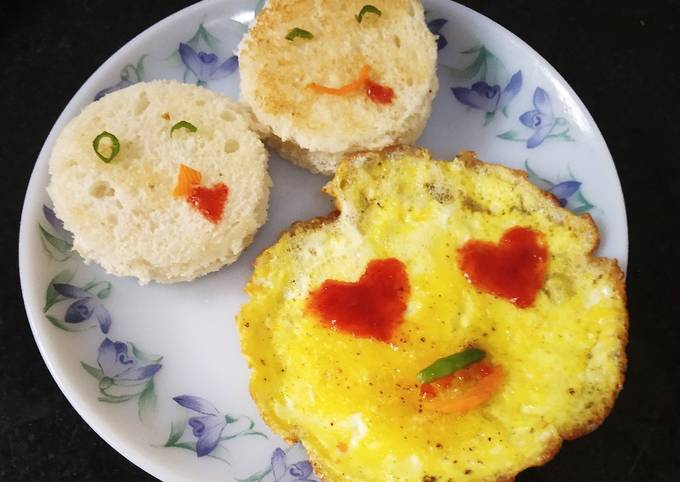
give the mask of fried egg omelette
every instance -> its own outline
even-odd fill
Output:
[[[335,199],[337,211],[326,217],[297,223],[258,258],[246,289],[249,299],[237,317],[242,349],[251,367],[250,391],[266,422],[287,441],[302,441],[319,476],[328,481],[509,481],[524,468],[544,464],[558,452],[563,439],[573,439],[595,429],[608,414],[622,386],[626,361],[627,319],[623,275],[615,261],[592,256],[599,242],[598,230],[589,215],[576,216],[529,182],[523,172],[480,162],[468,151],[449,161],[432,160],[427,150],[403,148],[377,153],[364,153],[345,160],[324,190]],[[435,361],[474,346],[503,375],[499,385],[476,405],[461,411],[431,410],[418,374]],[[545,255],[533,272],[539,283],[524,301],[481,283],[464,258],[472,242],[487,249],[480,262],[494,258],[510,234],[519,229],[534,233],[534,242]],[[361,329],[362,320],[353,320],[349,329],[340,324],[343,314],[324,317],[318,301],[336,289],[347,292],[371,285],[375,291],[355,300],[370,307],[361,316],[392,317],[394,324],[378,336]],[[401,274],[372,281],[377,266],[401,266]],[[355,302],[336,297],[336,310]],[[515,278],[514,287],[527,286],[521,277]],[[385,305],[399,308],[396,317]]]

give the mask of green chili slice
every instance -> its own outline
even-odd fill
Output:
[[[291,30],[288,33],[285,38],[290,41],[292,41],[297,37],[308,39],[312,39],[314,37],[312,33],[303,29],[301,29],[297,27],[296,27]]]
[[[178,122],[172,126],[170,134],[172,135],[175,130],[182,128],[189,130],[191,132],[195,132],[197,131],[197,127],[190,123],[186,121],[183,120]]]
[[[439,359],[427,367],[420,371],[417,375],[418,380],[424,383],[428,383],[434,380],[441,378],[481,360],[485,357],[485,352],[476,348],[469,348],[461,352],[445,357]]]
[[[372,5],[368,4],[365,4],[360,11],[355,17],[358,23],[361,23],[365,14],[370,13],[377,14],[375,15],[381,16],[382,12],[376,7]]]
[[[97,135],[94,139],[92,144],[94,150],[96,154],[100,159],[106,163],[108,163],[112,161],[120,151],[120,145],[119,141],[116,136],[106,131],[104,131]],[[108,157],[103,154],[99,149],[100,143],[103,139],[109,139],[111,142],[111,151]]]

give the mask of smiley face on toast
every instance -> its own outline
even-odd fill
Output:
[[[270,129],[267,141],[281,156],[314,172],[333,174],[343,156],[353,152],[415,142],[430,115],[432,101],[438,89],[436,72],[437,54],[436,38],[427,28],[422,5],[418,0],[376,0],[367,5],[365,1],[327,0],[320,3],[313,0],[269,0],[238,47],[242,98],[252,109],[258,121]]]

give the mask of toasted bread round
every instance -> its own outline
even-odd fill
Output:
[[[151,280],[163,283],[191,280],[233,262],[251,241],[256,231],[266,220],[270,182],[267,170],[267,153],[262,143],[250,127],[253,121],[246,108],[227,98],[203,88],[172,81],[155,81],[136,85],[109,94],[88,106],[63,129],[53,149],[49,163],[50,183],[47,189],[57,215],[74,237],[74,248],[87,262],[95,261],[111,274],[136,277],[142,285]],[[202,174],[201,185],[209,188],[223,182],[229,191],[220,221],[212,222],[184,197],[172,196],[177,183],[180,163],[198,171]],[[110,163],[103,162],[94,152],[93,141],[102,131],[113,133],[120,143],[120,151]],[[172,127],[182,120],[196,127],[195,133],[181,127],[172,132]],[[106,138],[99,148],[108,156]]]
[[[342,157],[347,153],[369,149],[381,149],[392,144],[413,142],[421,133],[431,111],[431,103],[438,87],[435,70],[437,54],[435,37],[427,28],[421,3],[416,0],[377,1],[372,3],[382,14],[367,13],[360,24],[355,17],[365,5],[364,1],[269,0],[240,44],[239,53],[242,97],[251,107],[258,120],[272,129],[268,141],[282,156],[314,172],[333,173]],[[353,82],[364,65],[370,66],[370,79],[393,89],[395,96],[390,104],[381,104],[371,101],[362,88],[348,95],[333,95],[318,92],[308,87],[312,83],[330,87],[339,87]],[[296,27],[312,33],[313,38],[286,39],[287,34]]]
[[[592,256],[600,237],[590,216],[578,216],[560,207],[554,198],[527,182],[525,173],[477,161],[472,153],[463,153],[452,161],[433,161],[425,150],[409,149],[361,155],[343,162],[325,191],[335,198],[337,212],[328,217],[297,223],[256,260],[254,273],[246,289],[250,298],[237,317],[242,349],[251,367],[250,391],[266,422],[286,440],[303,442],[319,476],[326,481],[509,481],[524,468],[544,464],[557,453],[563,439],[573,439],[596,428],[610,411],[623,382],[626,360],[627,320],[623,275],[615,261]],[[370,261],[395,258],[404,264],[410,287],[402,322],[387,341],[358,335],[338,328],[335,320],[322,320],[310,306],[310,297],[328,280],[335,280],[348,289],[360,283]],[[524,307],[478,288],[469,281],[459,264],[460,248],[471,239],[497,243],[504,233],[518,225],[541,233],[548,251],[545,279],[532,304]],[[502,368],[504,380],[492,397],[466,412],[444,413],[427,409],[416,374],[434,361],[471,346],[483,349],[490,364]]]

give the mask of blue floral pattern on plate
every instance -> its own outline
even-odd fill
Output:
[[[206,86],[210,81],[222,79],[234,73],[238,67],[238,58],[233,55],[221,61],[216,53],[220,40],[206,29],[203,24],[199,24],[196,32],[188,41],[179,43],[177,53],[185,69],[183,77],[184,82],[188,82],[192,77],[197,85]]]
[[[147,56],[146,55],[142,55],[135,64],[128,64],[121,70],[119,82],[101,90],[94,96],[94,101],[98,101],[103,97],[108,94],[124,88],[144,80],[144,61]]]
[[[133,343],[115,342],[106,337],[98,348],[97,360],[98,368],[81,361],[82,368],[98,381],[99,394],[98,401],[108,403],[123,403],[136,398],[138,405],[138,416],[141,422],[145,422],[151,418],[156,408],[156,396],[154,386],[154,376],[163,367],[160,363],[163,357],[154,357],[144,354]]]
[[[70,233],[64,229],[62,221],[57,218],[54,212],[50,207],[43,205],[43,214],[53,232],[52,232],[39,223],[39,227],[43,248],[50,258],[56,261],[61,262],[68,260],[74,254],[72,238]]]
[[[234,73],[238,68],[238,57],[233,55],[221,61],[215,51],[220,43],[219,39],[208,31],[203,24],[199,24],[195,34],[185,42],[180,42],[176,52],[164,61],[170,63],[173,58],[179,58],[184,69],[182,80],[187,83],[191,78],[198,85],[205,86],[211,81],[222,79]],[[97,92],[93,98],[96,102],[106,95],[147,79],[145,75],[145,61],[150,55],[144,54],[134,63],[127,64],[120,72],[120,80],[116,83]]]
[[[221,446],[222,442],[244,436],[258,436],[267,439],[267,435],[261,432],[253,430],[255,424],[248,416],[235,417],[223,414],[210,402],[202,398],[189,395],[182,395],[172,398],[175,402],[186,409],[199,414],[173,424],[168,438],[163,447],[172,447],[185,449],[195,452],[198,457],[210,456],[228,462],[225,448]],[[187,428],[191,428],[191,440],[182,440]]]
[[[448,45],[448,41],[446,37],[441,33],[442,28],[448,23],[448,20],[444,18],[436,18],[427,22],[428,29],[435,35],[437,35],[437,47],[438,51],[444,49]]]
[[[499,110],[507,117],[507,109],[512,100],[516,97],[522,87],[523,80],[521,69],[509,75],[504,63],[495,55],[483,45],[460,52],[466,55],[476,54],[475,58],[464,68],[458,69],[440,65],[446,71],[455,78],[462,80],[478,79],[469,87],[457,86],[451,88],[454,97],[461,103],[475,110],[480,110],[485,113],[484,122],[485,126],[493,120]]]
[[[65,269],[60,272],[51,280],[46,291],[43,311],[50,322],[57,327],[66,331],[82,331],[95,326],[95,319],[103,333],[108,333],[111,325],[111,317],[102,300],[109,296],[111,289],[111,284],[106,281],[92,281],[80,287],[69,283],[76,274],[73,270]],[[60,317],[47,313],[53,306],[69,299],[75,300],[66,309],[65,313]]]
[[[70,304],[66,310],[64,317],[64,322],[72,324],[76,324],[86,322],[92,318],[96,319],[101,329],[102,333],[108,333],[111,325],[111,316],[103,304],[102,299],[106,298],[110,292],[111,286],[110,282],[103,281],[101,282],[92,282],[81,288],[68,283],[53,282],[50,287],[65,299],[74,299],[75,301]]]
[[[276,482],[316,482],[317,480],[313,475],[313,468],[311,463],[305,459],[289,463],[289,452],[293,449],[301,447],[299,444],[288,448],[288,451],[278,448],[273,451],[271,458],[270,466],[262,471],[255,473],[244,479],[235,479],[239,482],[262,482],[265,480]]]
[[[82,368],[98,381],[99,401],[107,403],[122,403],[134,399],[138,400],[138,416],[142,422],[155,410],[156,400],[154,389],[154,376],[163,366],[159,363],[163,357],[152,357],[145,354],[130,342],[125,343],[104,338],[97,351],[97,367],[81,361]],[[46,290],[43,312],[50,323],[61,330],[69,332],[79,332],[98,326],[103,334],[108,334],[112,324],[112,318],[104,303],[111,293],[112,287],[111,282],[93,280],[81,286],[76,285],[71,281],[76,277],[77,269],[65,268],[52,278]],[[48,231],[42,224],[38,224],[44,247],[50,258],[61,264],[70,260],[73,254],[72,236],[64,227],[62,222],[50,207],[43,205],[43,215],[51,227],[53,232]],[[72,300],[60,317],[51,312],[54,307],[68,300]]]
[[[551,138],[566,141],[573,142],[574,140],[569,133],[570,129],[570,125],[567,119],[556,116],[548,93],[539,86],[535,91],[533,97],[533,103],[534,109],[527,111],[520,115],[519,120],[524,126],[530,129],[533,133],[527,137],[514,130],[510,130],[496,136],[502,139],[515,141],[526,142],[527,149],[532,149],[543,143],[546,139]]]
[[[525,161],[524,167],[528,175],[528,179],[534,184],[540,188],[554,195],[561,207],[567,207],[576,214],[586,213],[596,207],[588,201],[581,191],[582,183],[574,179],[570,171],[570,179],[555,183],[539,176],[534,170],[530,168],[528,161]]]
[[[188,44],[180,43],[178,51],[183,63],[186,67],[196,78],[196,84],[205,86],[210,80],[217,80],[226,77],[235,72],[238,67],[238,60],[236,56],[232,56],[221,62],[215,54],[202,51],[197,52]]]

